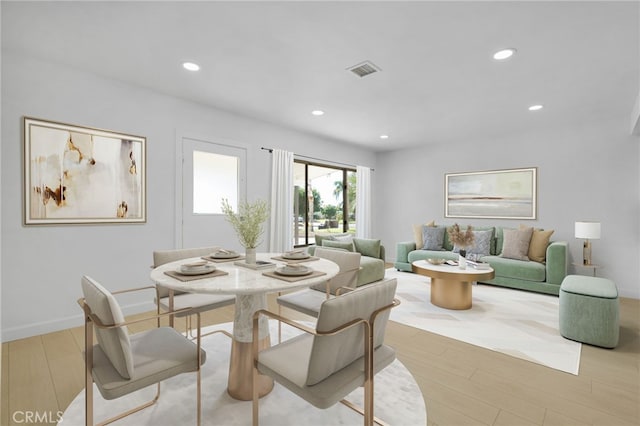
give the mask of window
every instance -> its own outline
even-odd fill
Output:
[[[238,191],[239,161],[239,157],[194,150],[193,153],[193,214],[222,214],[221,207],[221,202],[223,198],[227,198],[231,206],[236,206],[237,211],[238,200],[239,196]]]
[[[332,233],[355,233],[356,179],[356,171],[352,169],[318,164],[298,160],[294,160],[294,209],[293,213],[294,225],[294,246],[305,246],[315,243],[315,232]]]

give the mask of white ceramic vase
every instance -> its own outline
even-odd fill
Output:
[[[458,264],[459,268],[464,270],[467,267],[466,252],[465,250],[460,250],[459,256],[458,259]]]
[[[248,264],[256,264],[256,248],[246,248],[245,255],[245,262]]]

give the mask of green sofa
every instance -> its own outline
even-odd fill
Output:
[[[482,283],[548,294],[559,295],[560,285],[567,274],[568,252],[568,243],[558,241],[549,243],[546,250],[546,259],[545,263],[507,258],[501,256],[504,239],[502,227],[474,227],[473,230],[495,230],[491,241],[490,254],[479,259],[483,262],[489,263],[495,272],[495,278]],[[452,252],[453,245],[449,240],[447,231],[445,232],[443,245],[444,251],[416,249],[415,241],[397,243],[395,268],[400,271],[412,271],[412,262],[429,258],[440,258],[458,260],[458,254]]]
[[[347,233],[339,234],[317,233],[315,235],[316,245],[307,247],[309,254],[313,255],[316,247],[320,246],[337,250],[343,250],[361,252],[360,269],[358,276],[357,287],[384,279],[385,275],[385,248],[380,244],[380,240],[352,238],[352,235]]]

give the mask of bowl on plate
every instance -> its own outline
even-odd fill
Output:
[[[230,259],[235,258],[240,256],[238,253],[232,250],[221,249],[211,254],[210,253],[210,257],[216,259]]]
[[[180,265],[177,269],[178,273],[186,275],[195,275],[209,273],[215,271],[216,269],[215,265],[205,261],[201,261],[197,262],[193,262]]]
[[[445,261],[445,259],[439,258],[429,258],[425,259],[431,264],[436,265],[440,265],[444,263]]]
[[[299,276],[311,274],[314,270],[304,265],[298,264],[292,264],[290,263],[275,270],[277,274],[289,276]]]
[[[286,252],[281,256],[285,259],[295,260],[306,259],[310,257],[310,256],[307,252],[303,251],[292,251],[290,252]]]

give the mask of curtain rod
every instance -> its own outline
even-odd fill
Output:
[[[344,163],[313,157],[297,154],[293,154],[297,157],[313,160],[329,163],[333,163],[333,164],[346,166],[354,168],[358,167],[355,165]],[[261,147],[262,150],[266,150],[270,153],[274,152],[272,148]],[[375,169],[371,168],[370,169],[371,171],[375,171]]]

